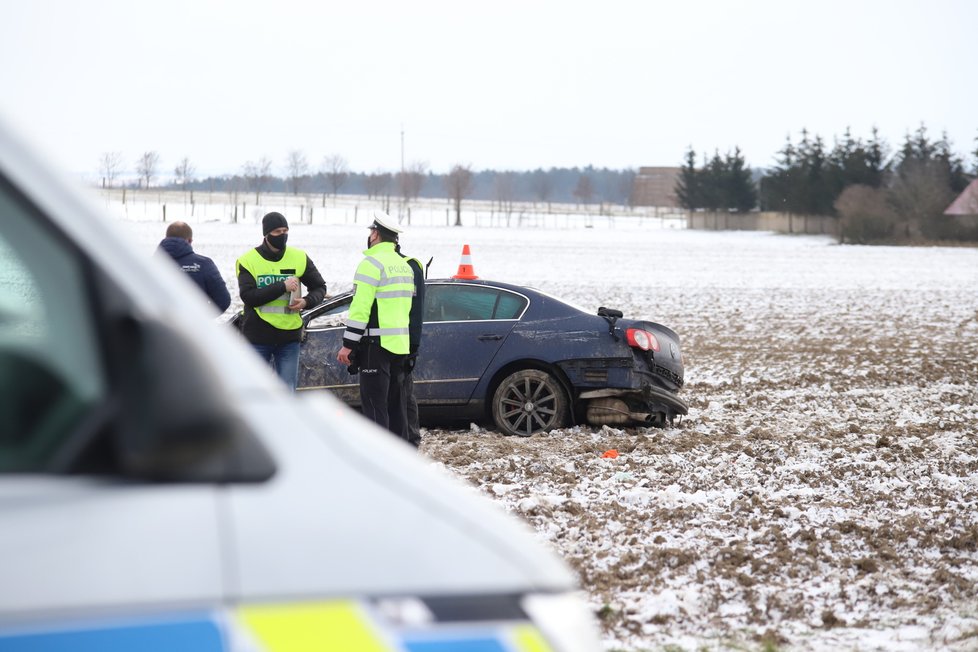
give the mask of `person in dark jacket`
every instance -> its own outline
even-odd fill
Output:
[[[246,252],[235,262],[241,300],[244,304],[241,332],[262,358],[271,363],[280,377],[294,392],[297,382],[299,353],[302,330],[301,311],[320,304],[326,295],[326,284],[311,258],[302,250],[286,245],[289,230],[286,218],[278,212],[270,212],[263,217],[262,224],[264,239],[260,245]],[[301,285],[307,286],[308,294],[301,296]]]
[[[420,446],[421,441],[418,405],[414,391],[413,374],[420,346],[422,331],[425,288],[425,276],[421,262],[402,253],[399,244],[395,248],[396,252],[407,261],[413,272],[415,289],[410,312],[410,323],[409,327],[410,341],[410,352],[405,361],[405,371],[402,387],[402,398],[406,405],[407,410],[408,442],[416,448]]]
[[[195,253],[192,247],[193,231],[186,222],[177,221],[168,225],[164,238],[158,246],[158,251],[169,255],[189,278],[201,288],[211,303],[222,313],[230,306],[231,298],[224,280],[212,259]]]

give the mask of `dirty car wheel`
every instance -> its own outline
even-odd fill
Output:
[[[563,389],[555,378],[545,372],[533,369],[528,369],[516,372],[508,376],[500,383],[493,396],[492,407],[493,418],[498,428],[508,435],[529,436],[537,432],[546,431],[564,426],[568,403]]]

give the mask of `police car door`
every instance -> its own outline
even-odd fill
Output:
[[[223,595],[217,488],[208,484],[181,486],[139,481],[116,472],[111,442],[98,449],[94,432],[105,432],[105,423],[119,413],[119,406],[108,400],[113,382],[106,368],[113,343],[103,337],[103,314],[95,306],[107,288],[94,270],[86,248],[71,242],[7,179],[0,164],[0,649],[149,649],[142,644],[149,638],[173,649],[190,649],[190,639],[220,641],[220,626],[207,615]],[[4,141],[0,132],[0,155],[4,154]]]
[[[414,372],[415,395],[420,403],[465,403],[471,398],[475,388],[522,314],[528,302],[524,296],[485,284],[447,283],[429,283],[426,287],[424,323],[420,354]]]

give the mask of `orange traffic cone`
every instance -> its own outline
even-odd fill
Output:
[[[452,278],[456,279],[471,280],[480,278],[474,274],[474,269],[472,264],[469,245],[466,243],[463,247],[461,258],[457,273]]]

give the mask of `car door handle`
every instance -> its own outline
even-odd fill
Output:
[[[501,340],[502,336],[495,334],[484,334],[477,337],[481,341],[486,341]]]

